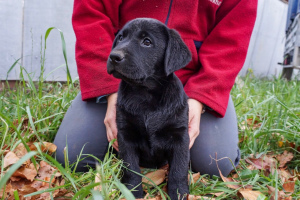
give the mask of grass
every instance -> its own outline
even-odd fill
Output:
[[[294,154],[294,158],[287,166],[287,170],[293,170],[295,174],[299,174],[300,160],[300,82],[295,80],[288,82],[284,80],[275,78],[271,80],[254,78],[249,74],[241,83],[234,85],[231,94],[235,105],[238,118],[239,134],[240,141],[239,145],[242,153],[242,159],[237,170],[242,186],[253,185],[253,189],[262,193],[259,199],[270,199],[272,195],[268,194],[267,184],[282,191],[282,183],[277,173],[266,174],[258,170],[248,170],[245,160],[249,155],[266,154],[281,154],[285,149]],[[29,152],[28,142],[40,143],[44,141],[52,142],[66,111],[79,91],[78,80],[72,80],[67,67],[68,84],[56,83],[46,83],[43,78],[47,76],[43,74],[46,46],[41,57],[41,74],[38,82],[33,82],[30,75],[23,66],[19,66],[18,62],[14,63],[11,69],[15,67],[20,67],[20,80],[14,89],[5,86],[0,95],[0,137],[1,151],[0,155],[1,171],[4,171],[3,167],[4,149],[14,149],[19,143],[23,143]],[[85,173],[75,173],[71,166],[63,167],[51,157],[38,149],[35,153],[26,154],[26,159],[31,158],[32,163],[39,163],[42,159],[58,169],[66,181],[62,186],[74,194],[73,199],[134,199],[131,193],[118,179],[122,174],[122,162],[109,152],[96,169],[91,169]],[[242,199],[238,194],[237,190],[231,189],[218,177],[209,177],[204,174],[195,183],[191,182],[190,187],[190,193],[196,195],[206,195],[211,193],[224,192],[216,199]],[[12,166],[7,173],[1,173],[0,186],[3,187],[13,171],[24,162],[20,161]],[[300,182],[298,178],[295,183],[295,191],[292,195],[293,199],[299,199],[300,193]],[[154,195],[162,191],[164,184],[155,187],[149,188],[148,192]],[[29,196],[46,192],[52,193],[58,187],[50,188],[34,193]],[[96,174],[101,177],[101,183],[94,183]],[[66,58],[65,44],[62,33],[63,54]],[[101,185],[102,191],[93,190],[94,187]],[[45,43],[47,37],[52,29],[46,32]]]

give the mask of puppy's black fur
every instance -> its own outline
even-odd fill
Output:
[[[172,200],[178,199],[178,194],[182,197],[189,192],[188,183],[189,146],[188,125],[188,110],[187,97],[185,93],[181,82],[173,72],[187,65],[191,59],[191,53],[177,32],[168,28],[162,23],[154,19],[142,18],[129,21],[117,35],[114,41],[112,50],[109,57],[107,68],[108,73],[122,80],[119,87],[117,105],[117,118],[119,153],[120,156],[128,166],[129,170],[125,170],[122,180],[130,190],[138,185],[134,194],[137,199],[143,197],[143,192],[141,184],[141,176],[137,175],[130,170],[140,172],[139,166],[154,168],[169,163],[170,169],[168,180],[168,193]]]

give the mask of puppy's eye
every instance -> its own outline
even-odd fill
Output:
[[[152,44],[151,40],[149,38],[145,38],[142,43],[144,43],[142,44],[148,47]]]
[[[119,39],[118,37],[119,41],[121,41],[123,40],[123,35],[119,35]]]

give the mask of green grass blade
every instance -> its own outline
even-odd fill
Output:
[[[29,106],[26,106],[26,111],[28,115],[28,118],[30,122],[31,127],[34,132],[34,133],[39,141],[39,142],[43,143],[42,139],[40,138],[35,128],[34,124],[30,110]]]
[[[24,70],[26,72],[29,82],[31,89],[34,93],[37,97],[37,91],[33,81],[31,77],[27,71],[24,67],[21,67],[23,71]]]
[[[13,70],[13,69],[21,58],[17,59],[9,69],[7,72],[6,81],[8,78],[9,73]]]
[[[15,200],[20,200],[18,193],[18,190],[16,190],[13,192]]]
[[[92,196],[94,200],[104,200],[103,197],[100,192],[95,190],[91,190]]]
[[[78,191],[76,185],[75,186],[75,181],[70,175],[62,166],[61,164],[52,157],[47,154],[43,154],[51,163],[55,165],[64,176],[68,178],[71,183],[73,187],[76,191],[76,192]]]
[[[66,66],[67,76],[67,80],[68,86],[71,82],[72,84],[72,79],[69,68],[68,63],[67,56],[66,45],[63,33],[61,30],[55,27],[52,27],[48,29],[47,30],[45,34],[45,50],[46,48],[46,42],[49,35],[52,30],[55,29],[59,31],[61,37],[62,49],[65,62]]]
[[[88,192],[95,187],[101,184],[99,183],[91,183],[93,184],[89,184],[89,185],[82,188],[76,193],[75,194],[73,197],[73,199],[75,199],[88,191]]]
[[[113,182],[117,187],[117,189],[118,187],[126,199],[127,200],[135,200],[135,198],[129,189],[116,178],[114,179],[117,180]]]
[[[5,116],[0,112],[0,117],[4,119],[5,119],[6,123],[10,125],[9,126],[13,128],[15,131],[19,139],[20,139],[27,151],[28,152],[30,152],[31,151],[29,147],[24,139],[21,135],[20,133],[13,123]],[[37,165],[36,161],[34,157],[32,157],[31,160],[35,167],[35,169],[37,169]]]

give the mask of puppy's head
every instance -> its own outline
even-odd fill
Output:
[[[127,23],[121,31],[117,34],[113,44],[112,50],[109,56],[107,66],[107,70],[109,74],[113,74],[114,77],[122,79],[125,81],[138,84],[146,82],[150,78],[160,78],[167,77],[175,71],[186,66],[191,61],[191,54],[188,48],[182,40],[179,34],[174,30],[168,28],[158,20],[146,18],[138,18]]]

